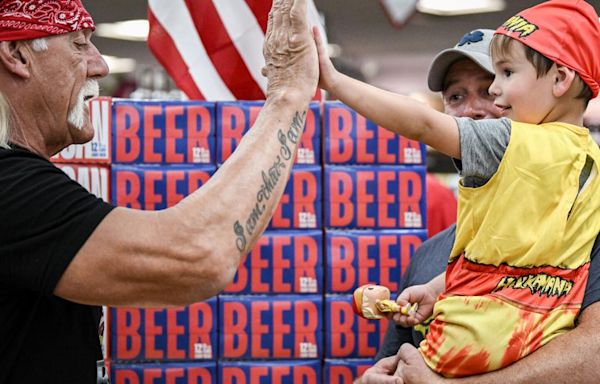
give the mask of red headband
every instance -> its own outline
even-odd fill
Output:
[[[591,5],[582,0],[552,0],[537,5],[527,9],[512,17],[496,30],[496,33],[506,35],[524,44],[540,53],[556,63],[573,69],[591,89],[595,98],[599,94],[600,88],[600,26],[599,17]]]
[[[0,0],[0,41],[28,40],[77,31],[84,29],[96,29],[92,19],[79,0]]]

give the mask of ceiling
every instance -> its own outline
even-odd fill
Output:
[[[378,0],[314,0],[317,7],[324,15],[330,43],[338,44],[341,48],[341,58],[336,62],[346,70],[357,75],[364,75],[365,80],[378,86],[401,93],[426,91],[426,75],[429,64],[437,52],[454,45],[465,32],[478,28],[494,28],[520,10],[542,1],[535,0],[506,0],[507,6],[503,12],[451,17],[442,17],[415,13],[402,29],[393,28]],[[146,18],[147,0],[83,0],[84,4],[93,16],[96,23]],[[158,65],[143,42],[131,42],[95,37],[94,42],[103,54],[121,57],[132,57],[141,64]],[[600,0],[588,0],[596,9],[600,13]]]

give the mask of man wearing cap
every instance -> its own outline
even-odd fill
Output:
[[[411,328],[405,328],[390,322],[384,341],[376,357],[378,363],[367,371],[360,383],[395,383],[394,378],[388,376],[388,372],[394,372],[399,358],[404,364],[404,383],[441,383],[445,382],[468,383],[537,383],[541,380],[552,382],[591,382],[600,375],[600,369],[593,364],[582,364],[580,355],[596,355],[600,349],[600,339],[596,319],[600,314],[600,306],[597,302],[600,297],[600,257],[595,257],[600,251],[600,245],[594,244],[588,282],[578,326],[566,335],[561,336],[532,354],[503,369],[491,373],[458,379],[448,379],[437,375],[426,366],[421,355],[412,345],[417,347],[428,331],[429,321]],[[466,34],[454,48],[443,51],[435,58],[429,70],[428,83],[430,90],[442,92],[445,112],[456,117],[467,116],[477,119],[501,116],[493,103],[493,98],[486,92],[493,80],[491,60],[488,51],[493,30],[478,30]],[[424,243],[416,252],[401,282],[400,292],[409,286],[425,283],[445,270],[454,241],[456,227],[452,226]],[[476,79],[481,79],[480,93],[467,85]],[[489,114],[485,117],[481,106],[486,106]],[[456,105],[463,105],[460,109],[452,106],[453,100]],[[455,89],[464,91],[456,93]]]
[[[263,72],[268,79],[267,101],[255,124],[233,155],[205,185],[172,208],[154,212],[115,208],[94,197],[49,162],[49,158],[70,144],[88,142],[93,136],[86,100],[99,94],[97,80],[107,75],[109,69],[90,39],[95,25],[79,0],[0,0],[0,383],[30,383],[91,384],[96,382],[96,361],[102,358],[98,336],[99,305],[158,306],[186,305],[216,295],[232,280],[241,258],[249,251],[266,226],[284,189],[297,147],[295,140],[288,140],[303,129],[308,104],[316,89],[318,74],[316,50],[306,25],[306,0],[274,0],[264,46],[266,65]]]

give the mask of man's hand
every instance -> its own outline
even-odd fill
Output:
[[[417,350],[415,347],[409,344],[403,344],[398,352],[396,358],[398,362],[395,375],[402,378],[401,384],[440,384],[444,382],[444,378],[433,371],[426,365],[421,354]]]
[[[268,78],[267,98],[282,94],[294,93],[307,100],[311,99],[315,95],[318,79],[318,61],[316,47],[309,29],[307,18],[307,5],[306,0],[274,0],[269,17],[263,52],[266,64],[262,72]]]
[[[399,355],[386,357],[380,360],[374,365],[365,371],[364,375],[360,378],[360,384],[404,384],[401,378],[392,376],[398,367]]]

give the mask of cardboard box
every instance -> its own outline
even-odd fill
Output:
[[[264,101],[236,101],[234,102],[221,102],[217,103],[217,163],[222,164],[231,154],[236,149],[244,134],[248,132],[253,125],[258,115],[264,104]],[[320,104],[312,101],[307,112],[303,133],[299,139],[294,135],[286,136],[286,141],[299,141],[298,154],[296,160],[296,164],[321,165],[321,131]]]
[[[363,375],[366,370],[376,363],[373,359],[325,359],[324,366],[324,383],[351,384],[353,383],[355,379]]]
[[[217,357],[217,297],[185,307],[167,308],[109,308],[109,317],[107,323],[110,341],[109,348],[110,353],[109,358],[115,361],[156,361],[209,360]]]
[[[215,103],[200,101],[151,101],[115,99],[112,105],[112,133],[113,163],[130,164],[215,164]]]
[[[321,166],[295,165],[293,169],[278,206],[268,226],[268,229],[314,229],[321,228],[322,224],[322,184],[321,179],[322,175]]]
[[[51,158],[52,162],[61,163],[105,164],[111,164],[111,130],[112,122],[111,109],[112,99],[109,97],[100,97],[92,99],[88,103],[89,116],[95,133],[94,137],[90,142],[79,145],[72,145],[64,149],[59,153]]]
[[[217,362],[187,362],[185,363],[160,363],[138,364],[127,364],[111,363],[110,370],[111,384],[215,384],[220,383],[217,379]]]
[[[225,288],[224,292],[230,294],[292,294],[323,293],[323,235],[321,230],[296,230],[294,231],[268,231],[263,234],[249,254],[245,258],[239,267],[232,283]]]
[[[325,212],[325,226],[331,228],[369,228],[386,229],[409,228],[426,228],[426,214],[425,167],[421,166],[325,166],[325,194],[324,198]]]
[[[408,139],[393,132],[389,131],[360,115],[349,107],[339,102],[325,102],[323,126],[324,132],[324,155],[326,164],[337,164],[352,165],[359,164],[368,165],[377,164],[400,165],[425,165],[425,158],[426,150],[425,145],[413,140]]]
[[[330,358],[373,358],[376,354],[383,340],[388,324],[388,319],[376,320],[371,320],[365,319],[355,314],[352,308],[352,295],[331,295],[327,294],[325,298],[325,321],[327,332],[325,332],[325,357]]]
[[[408,267],[411,259],[416,250],[427,237],[425,230],[326,230],[325,236],[326,270],[327,293],[352,294],[357,287],[367,284],[377,284],[387,286],[393,295],[398,291],[402,276]]]
[[[145,165],[122,165],[114,164],[112,168],[112,203],[118,206],[146,210],[158,210],[170,207],[174,205],[206,183],[216,170],[215,165],[175,165],[167,166]]]
[[[317,360],[291,360],[287,361],[255,361],[249,362],[219,361],[219,376],[222,384],[252,384],[256,383],[265,384],[316,384],[321,383],[321,361]]]
[[[219,340],[219,356],[223,359],[319,359],[322,355],[322,338],[323,334],[322,315],[322,295],[284,295],[268,296],[264,295],[242,296],[220,295],[219,317],[221,318]]]

